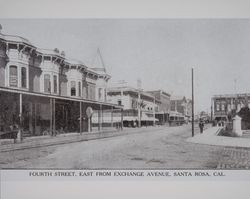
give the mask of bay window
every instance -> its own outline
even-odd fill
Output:
[[[21,87],[23,88],[27,88],[27,71],[25,67],[22,67],[21,70]]]
[[[57,93],[57,76],[55,75],[53,76],[54,86],[54,93]]]
[[[18,77],[17,66],[13,65],[12,64],[9,68],[9,85],[13,87],[17,87],[18,85]]]
[[[71,96],[76,96],[76,82],[75,81],[71,81]]]
[[[50,75],[49,74],[45,74],[44,77],[44,92],[46,92],[50,93],[51,91],[51,86]]]

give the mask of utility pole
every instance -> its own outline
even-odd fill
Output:
[[[192,67],[192,138],[194,135],[194,70]]]
[[[210,119],[212,123],[213,117],[213,97],[211,100],[211,116]]]
[[[137,102],[138,106],[138,126],[140,129],[141,125],[141,94],[139,89],[138,92],[138,104]]]
[[[141,126],[141,115],[142,117],[141,112],[141,105],[142,107],[141,98],[141,90],[142,92],[141,85],[141,80],[139,79],[137,79],[137,83],[138,95],[138,125],[139,129]]]
[[[153,110],[153,114],[154,122],[153,120],[153,125],[154,127],[156,122],[155,121],[155,108],[156,108],[155,104],[156,106],[155,97],[154,95],[154,103]]]

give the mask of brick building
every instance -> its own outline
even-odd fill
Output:
[[[250,107],[250,95],[249,93],[243,94],[231,94],[219,95],[215,95],[212,97],[213,119],[218,121],[221,120],[227,120],[229,115],[231,111],[235,111],[233,112],[237,113],[245,106],[246,106]]]
[[[159,102],[160,100],[159,109],[155,114],[155,117],[158,119],[160,124],[165,124],[169,121],[170,107],[170,94],[169,94],[164,91],[160,90],[157,90],[153,91],[148,91],[148,93],[152,94]]]
[[[171,111],[176,112],[177,112],[183,115],[184,120],[187,122],[190,120],[192,113],[192,100],[188,99],[184,96],[171,96]]]

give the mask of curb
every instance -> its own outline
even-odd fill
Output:
[[[150,128],[146,129],[140,129],[140,131],[134,131],[134,129],[128,129],[121,131],[115,131],[117,130],[106,132],[102,132],[83,134],[82,135],[78,134],[79,135],[61,137],[58,140],[44,139],[41,141],[48,141],[44,143],[37,143],[38,140],[32,141],[22,142],[24,143],[12,144],[4,145],[0,146],[0,152],[7,152],[11,151],[28,149],[35,148],[39,148],[49,146],[59,145],[73,143],[87,141],[92,140],[103,139],[113,137],[121,136],[131,134],[135,134],[140,133],[147,132],[152,129]],[[162,126],[161,128],[157,128],[160,129],[164,129]]]

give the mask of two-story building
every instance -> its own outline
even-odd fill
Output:
[[[148,93],[149,93],[155,97],[159,102],[160,100],[159,108],[157,112],[155,113],[155,117],[159,120],[159,124],[163,124],[161,125],[168,123],[169,119],[170,109],[170,94],[169,94],[162,90],[155,90],[153,91],[148,91]]]
[[[246,106],[250,107],[250,94],[248,93],[243,93],[241,94],[231,94],[219,95],[215,95],[213,96],[211,101],[213,109],[213,120],[218,120],[216,121],[224,120],[224,121],[228,120],[228,115],[229,117],[233,110],[233,112],[237,113],[245,106]]]
[[[173,113],[173,117],[170,116],[171,120],[173,119],[171,118],[176,118],[175,114],[176,115],[178,115],[177,119],[184,120],[183,122],[188,122],[190,120],[191,116],[192,105],[192,101],[188,99],[184,96],[171,96],[171,113]]]
[[[2,34],[0,29],[0,127],[1,137],[8,137],[6,132],[10,131],[14,128],[18,128],[21,133],[22,131],[22,136],[32,136],[61,133],[74,132],[83,132],[89,130],[91,118],[88,119],[86,112],[88,107],[98,115],[97,126],[99,130],[102,129],[102,112],[105,110],[111,111],[117,109],[120,111],[123,107],[116,104],[107,102],[106,95],[106,89],[108,81],[111,77],[101,68],[89,68],[83,62],[67,57],[64,51],[59,51],[56,47],[54,50],[46,49],[41,49],[32,44],[29,40],[19,36],[9,35]]]
[[[108,88],[108,102],[113,103],[115,103],[119,105],[123,105],[124,109],[123,110],[123,122],[124,126],[138,126],[140,121],[142,126],[151,125],[153,125],[155,121],[159,121],[155,117],[155,113],[159,111],[159,106],[161,102],[153,95],[147,92],[142,91],[142,90],[127,86],[119,86],[121,87],[116,87]]]

